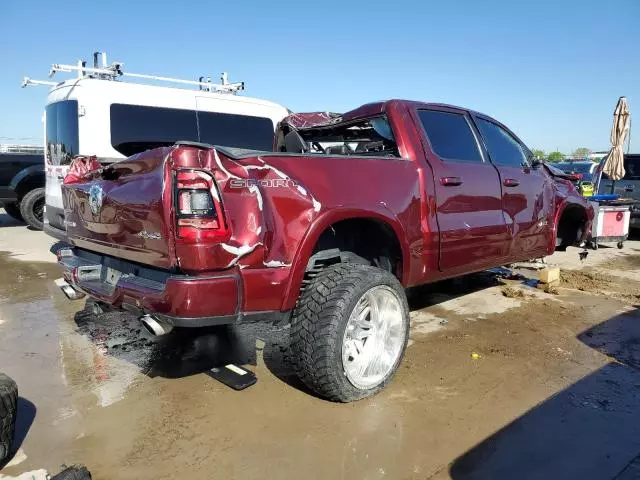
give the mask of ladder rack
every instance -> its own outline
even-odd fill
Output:
[[[77,65],[59,64],[53,64],[49,72],[49,78],[51,78],[58,72],[70,73],[76,71],[79,78],[90,78],[108,80],[116,80],[121,77],[129,77],[164,82],[198,86],[201,91],[215,92],[235,94],[239,91],[245,89],[244,82],[229,83],[227,72],[221,73],[221,84],[215,84],[211,82],[211,77],[201,77],[196,81],[160,76],[127,72],[123,70],[123,63],[119,62],[107,63],[107,57],[105,52],[94,52],[93,57],[93,67],[86,67],[86,61],[80,60]],[[25,76],[21,87],[41,85],[55,86],[58,83],[52,81],[34,80]]]

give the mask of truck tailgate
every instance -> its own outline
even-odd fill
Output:
[[[78,247],[165,269],[175,267],[173,234],[168,230],[172,224],[172,196],[170,188],[164,187],[171,184],[171,172],[167,162],[170,149],[158,149],[143,156],[135,156],[121,162],[117,162],[79,183],[63,185],[63,192],[67,230],[70,241]]]

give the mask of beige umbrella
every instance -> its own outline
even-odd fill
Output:
[[[603,170],[612,180],[621,180],[625,174],[623,158],[623,146],[627,136],[630,126],[630,115],[626,97],[620,97],[616,106],[613,117],[613,124],[610,139],[612,147],[605,164]]]

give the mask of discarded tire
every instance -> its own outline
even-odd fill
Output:
[[[45,188],[36,188],[27,193],[22,199],[20,206],[20,212],[26,223],[33,228],[40,230],[43,228],[43,217],[45,202]]]
[[[9,459],[11,452],[14,435],[18,393],[17,385],[14,380],[0,372],[0,467],[6,463]]]
[[[91,474],[85,466],[77,465],[70,467],[66,468],[61,472],[51,478],[51,480],[91,480],[92,478]]]

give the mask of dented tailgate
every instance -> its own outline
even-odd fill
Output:
[[[158,149],[111,165],[82,182],[63,186],[63,192],[67,231],[71,242],[78,247],[165,269],[175,267],[173,236],[168,230],[172,224],[172,194],[164,185],[170,185],[171,173],[167,160],[171,149]]]

